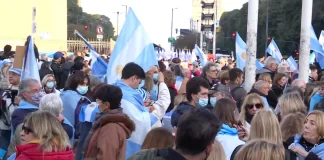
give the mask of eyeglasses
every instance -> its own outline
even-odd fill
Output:
[[[249,109],[253,109],[254,106],[258,109],[262,108],[264,106],[260,103],[255,103],[257,104],[248,104],[245,106]]]
[[[24,125],[22,125],[22,130],[23,130],[25,134],[29,134],[30,132],[34,132],[32,130]]]

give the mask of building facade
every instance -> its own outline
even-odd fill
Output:
[[[0,38],[0,50],[3,50],[3,47],[7,44],[11,45],[14,51],[17,45],[21,46],[25,44],[27,36],[32,34],[32,13],[33,7],[36,7],[36,32],[34,35],[34,41],[38,48],[39,52],[50,52],[67,49],[67,0],[7,0],[1,2],[0,8],[1,12],[0,17],[1,21]]]

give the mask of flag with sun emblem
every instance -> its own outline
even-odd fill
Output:
[[[280,63],[282,59],[283,58],[281,53],[279,49],[274,40],[272,40],[269,45],[267,49],[267,51],[272,57],[276,58],[277,62]]]
[[[241,70],[245,70],[244,69],[246,62],[246,44],[242,39],[238,33],[237,31],[236,36],[236,56],[237,64],[237,68],[240,68]]]

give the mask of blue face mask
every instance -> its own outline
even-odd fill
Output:
[[[198,104],[202,107],[206,107],[208,103],[208,98],[199,98]]]
[[[217,101],[216,97],[210,97],[210,103],[212,107],[215,107]]]
[[[53,83],[55,82],[47,82],[46,85],[47,88],[53,88],[55,84]]]
[[[88,90],[88,86],[78,86],[76,90],[77,90],[77,93],[78,91],[81,95],[85,95],[86,94]]]
[[[154,81],[158,81],[158,73],[154,73],[156,74],[153,74],[153,79]]]

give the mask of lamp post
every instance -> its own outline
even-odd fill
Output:
[[[119,10],[117,13],[117,35],[116,33],[117,37],[119,33]]]
[[[126,9],[125,12],[125,21],[127,16],[128,6],[126,5],[121,5],[126,7],[124,8]]]
[[[172,13],[171,26],[171,38],[173,38],[173,13],[175,9],[178,9],[176,8],[172,8]],[[172,42],[170,45],[170,50],[172,50]]]
[[[266,4],[267,2],[266,7],[266,31],[265,46],[265,59],[267,56],[267,52],[268,38],[268,30],[269,16],[269,0],[265,0],[267,1]]]

